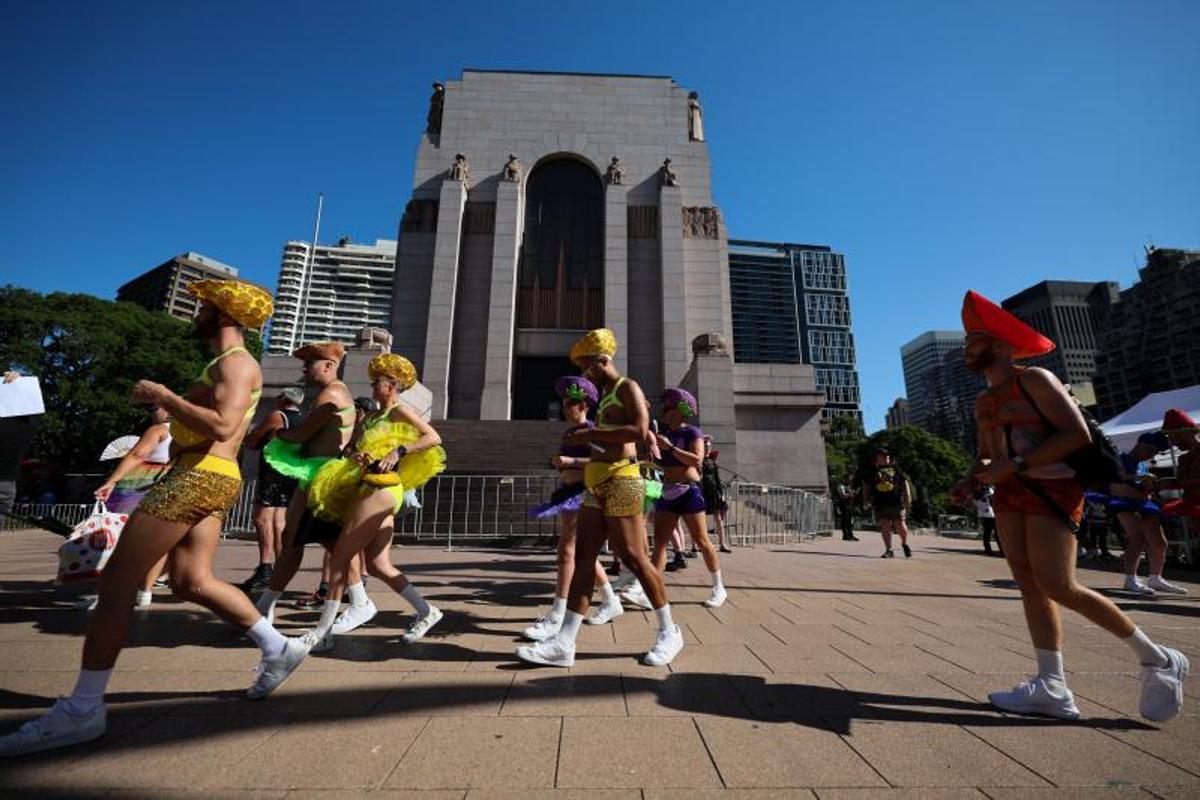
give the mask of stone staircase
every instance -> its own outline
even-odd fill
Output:
[[[561,435],[568,425],[560,421],[539,421],[517,420],[488,421],[449,419],[433,423],[443,440],[443,446],[447,454],[447,474],[498,475],[555,474],[549,465],[550,458],[557,453]]]

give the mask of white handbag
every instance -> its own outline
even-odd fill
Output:
[[[75,527],[72,533],[58,549],[59,564],[56,582],[65,583],[98,578],[116,547],[120,535],[129,515],[109,512],[103,502],[97,501],[90,516]]]

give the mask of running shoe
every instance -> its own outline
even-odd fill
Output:
[[[273,565],[269,564],[259,564],[250,577],[237,586],[238,588],[246,594],[252,596],[259,594],[265,589],[269,587],[270,582],[273,572]]]
[[[1190,665],[1187,657],[1177,650],[1159,645],[1168,659],[1166,667],[1144,666],[1141,673],[1142,686],[1139,709],[1142,716],[1150,721],[1165,722],[1173,718],[1182,710],[1184,697],[1184,684],[1188,676]]]
[[[710,595],[702,604],[708,608],[717,608],[724,604],[727,598],[727,593],[723,585],[717,585],[712,588]]]
[[[301,637],[288,637],[283,651],[277,656],[269,658],[263,657],[255,668],[257,677],[253,685],[246,691],[245,696],[249,699],[256,700],[265,698],[287,679],[310,652],[310,644]]]
[[[630,571],[626,570],[619,575],[616,580],[610,582],[614,592],[620,592],[636,582],[636,576]]]
[[[1123,588],[1125,592],[1144,597],[1155,597],[1155,591],[1144,583],[1135,575],[1127,575],[1124,581]]]
[[[906,544],[902,544],[902,549],[904,554],[906,558],[912,558],[912,551],[910,547]]]
[[[732,553],[731,549],[725,545],[721,545],[718,550],[722,553]],[[852,540],[857,541],[857,538]]]
[[[1157,593],[1173,595],[1188,595],[1187,590],[1182,587],[1178,586],[1167,581],[1160,576],[1151,576],[1146,583],[1147,588]]]
[[[671,561],[666,565],[665,570],[669,572],[673,572],[688,566],[683,555],[677,552]]]
[[[568,668],[574,666],[575,660],[575,647],[574,642],[567,642],[556,636],[545,641],[532,645],[518,647],[515,652],[518,658],[526,662],[539,665]]]
[[[434,627],[443,617],[443,612],[430,604],[429,610],[425,615],[415,620],[401,637],[402,641],[407,644],[415,642],[424,637],[430,629]]]
[[[16,731],[0,738],[0,757],[11,757],[88,742],[102,736],[106,730],[106,708],[102,703],[85,716],[74,716],[67,711],[67,698],[60,697],[48,711],[39,718],[26,722]]]
[[[327,633],[323,638],[318,639],[315,630],[308,630],[300,637],[303,642],[309,646],[309,653],[319,653],[332,651],[334,648],[334,636],[332,632]]]
[[[894,553],[892,549],[887,549],[881,556],[881,558],[894,558]]]
[[[317,607],[323,605],[328,596],[329,590],[327,584],[321,583],[317,589],[310,595],[295,602],[295,607],[301,609],[305,609]]]
[[[652,609],[652,605],[639,581],[619,593],[621,600],[633,606],[647,610]]]
[[[169,580],[167,576],[161,576],[156,579],[153,585],[153,588],[158,589],[162,589],[169,588]]]
[[[584,620],[585,624],[596,625],[600,625],[605,624],[622,615],[624,611],[621,601],[615,598],[611,602],[603,603],[599,606],[588,616]]]
[[[522,633],[525,638],[535,642],[542,642],[556,635],[561,627],[563,621],[562,617],[547,613],[536,620],[534,624],[526,628]]]
[[[1012,713],[1042,715],[1067,720],[1079,719],[1080,713],[1068,688],[1056,681],[1052,684],[1040,676],[1033,676],[1021,682],[1011,690],[989,694],[990,703],[1000,710]]]
[[[350,605],[338,615],[332,627],[332,633],[340,635],[354,630],[372,620],[379,612],[373,601],[368,600],[366,604],[359,606]]]
[[[658,630],[655,646],[643,656],[643,663],[650,666],[664,666],[671,663],[681,650],[684,645],[681,632],[678,626],[673,624],[671,628]]]
[[[687,558],[692,559],[697,558],[700,552],[694,548],[687,551],[686,556]]]

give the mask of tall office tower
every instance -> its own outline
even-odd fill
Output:
[[[927,331],[902,346],[901,353],[911,423],[939,436],[958,442],[971,453],[977,448],[973,401],[984,386],[982,378],[966,369],[963,363],[963,335],[961,331]]]
[[[199,301],[186,290],[186,286],[194,281],[206,278],[230,278],[239,275],[236,268],[201,254],[190,251],[174,257],[122,285],[117,291],[116,301],[132,302],[154,311],[161,311],[190,322],[198,309]]]
[[[889,408],[886,414],[886,428],[890,430],[911,424],[909,408],[909,404],[906,398],[897,398]]]

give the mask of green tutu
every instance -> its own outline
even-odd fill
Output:
[[[330,456],[322,456],[306,457],[301,455],[302,444],[284,441],[276,436],[263,448],[263,455],[267,463],[281,475],[299,480],[300,490],[307,490],[308,486],[322,466],[334,459]]]

